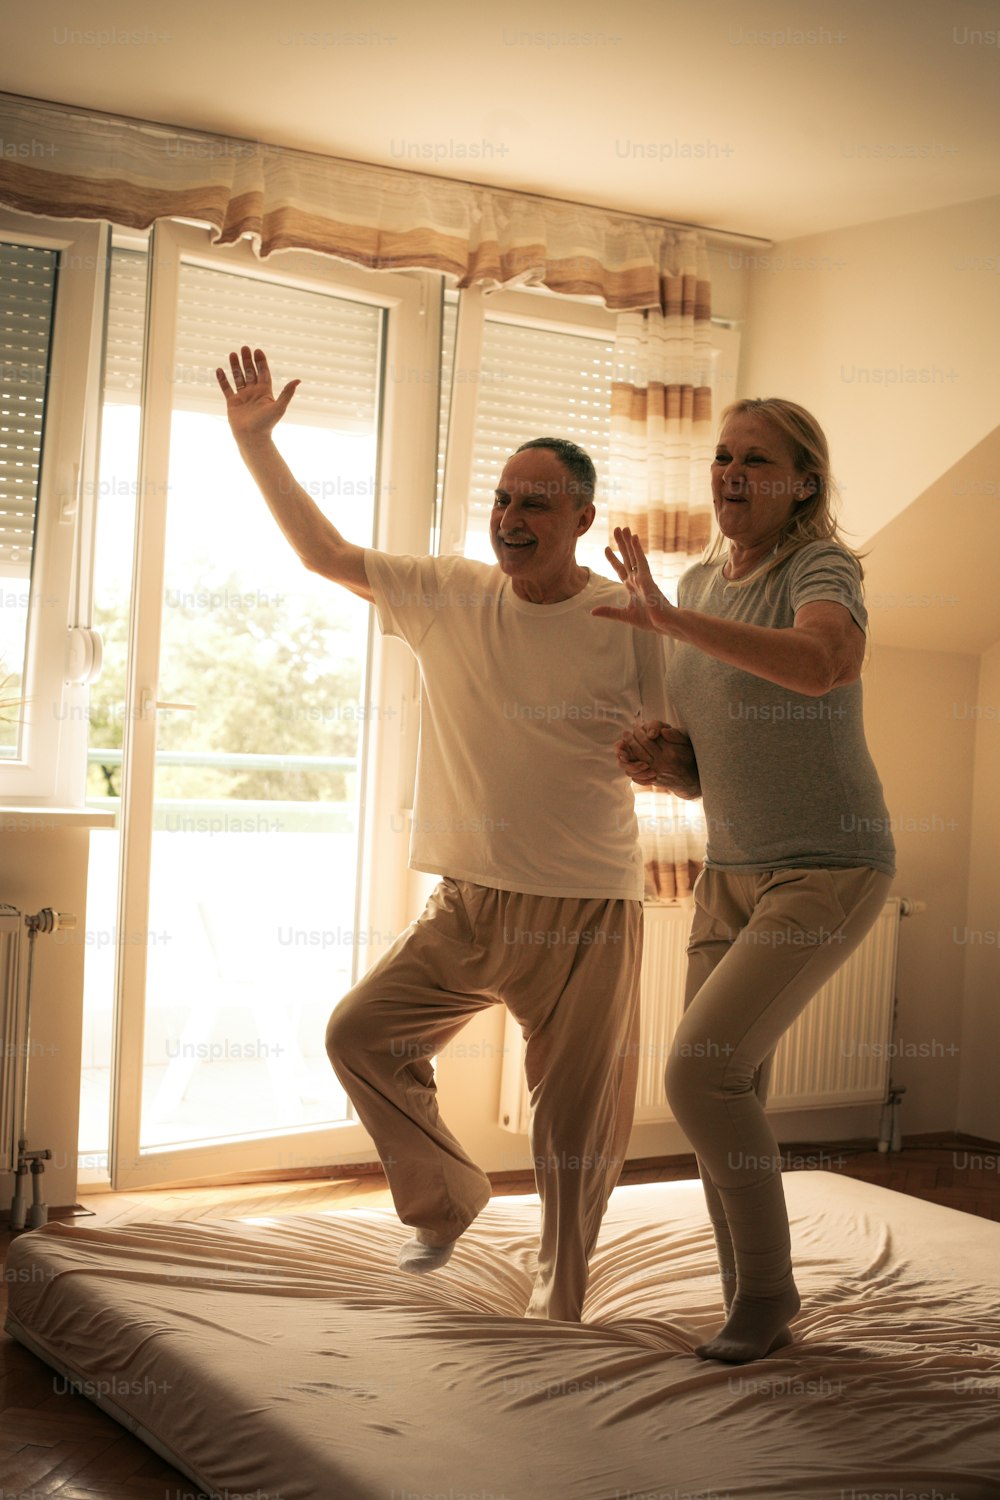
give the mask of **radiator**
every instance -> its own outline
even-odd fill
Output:
[[[903,909],[900,898],[888,900],[869,934],[829,982],[812,999],[777,1047],[767,1102],[768,1112],[884,1102],[891,1058],[899,919]],[[641,1028],[636,1123],[663,1122],[673,1120],[664,1092],[663,1075],[673,1037],[682,1015],[687,942],[692,916],[691,907],[663,905],[646,907],[641,985]],[[499,1116],[502,1127],[519,1132],[527,1131],[528,1102],[523,1069],[523,1043],[519,1026],[507,1012]]]
[[[14,1171],[17,1165],[18,1139],[22,1116],[28,1044],[27,1031],[27,940],[22,912],[0,903],[0,1030],[2,1034],[2,1055],[0,1059],[0,1171]]]

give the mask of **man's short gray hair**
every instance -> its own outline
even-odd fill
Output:
[[[567,439],[551,437],[541,437],[527,441],[518,447],[517,453],[533,449],[545,449],[553,452],[568,474],[567,491],[576,501],[577,509],[581,509],[594,502],[597,479],[595,467],[589,455],[578,445]]]

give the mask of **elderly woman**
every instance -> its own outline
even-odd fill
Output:
[[[882,789],[864,737],[860,675],[867,640],[859,561],[840,539],[831,511],[831,478],[826,440],[812,415],[788,400],[743,400],[726,409],[712,470],[713,503],[720,533],[704,560],[684,573],[676,609],[656,587],[638,539],[627,529],[614,532],[621,556],[606,554],[632,595],[628,607],[594,612],[672,637],[668,687],[673,704],[693,746],[708,830],[706,864],[696,881],[684,1015],[666,1069],[666,1090],[673,1112],[695,1149],[716,1239],[728,1318],[720,1332],[696,1351],[701,1357],[742,1364],[791,1342],[788,1324],[799,1309],[777,1144],[763,1109],[771,1060],[781,1035],[864,937],[884,904],[894,871],[894,851]],[[637,781],[681,790],[673,770],[677,740],[654,723],[623,737],[617,753]]]

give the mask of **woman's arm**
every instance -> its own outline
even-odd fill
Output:
[[[812,601],[797,609],[792,627],[774,628],[721,619],[693,610],[675,607],[663,596],[653,580],[642,547],[630,529],[615,528],[615,537],[622,554],[621,561],[609,546],[605,553],[632,597],[625,609],[603,606],[593,609],[595,615],[616,619],[637,628],[656,630],[704,650],[707,654],[792,691],[809,696],[819,696],[859,679],[865,650],[865,636],[845,606],[833,601]]]

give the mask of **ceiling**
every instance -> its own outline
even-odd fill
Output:
[[[0,90],[408,169],[525,190],[776,241],[1000,194],[1000,153],[997,149],[1000,58],[997,0],[888,0],[842,0],[836,6],[778,0],[754,8],[732,0],[639,0],[509,1],[502,7],[447,0],[418,4],[274,0],[46,0],[5,17]]]

